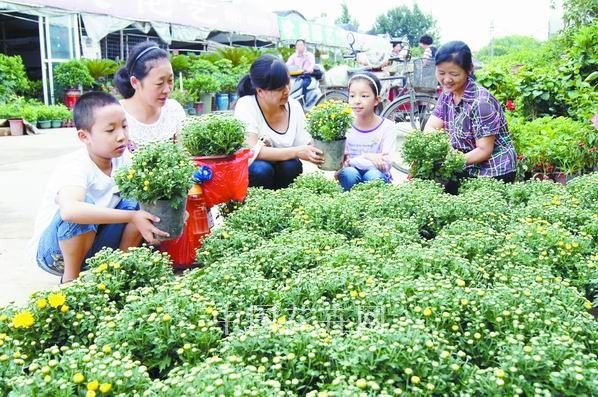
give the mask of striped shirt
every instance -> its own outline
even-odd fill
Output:
[[[458,104],[454,103],[452,93],[443,92],[439,97],[433,114],[444,122],[444,129],[448,131],[452,147],[465,153],[472,151],[476,148],[476,140],[485,137],[495,135],[494,149],[489,159],[480,163],[467,165],[466,170],[470,176],[500,176],[516,171],[516,154],[515,149],[502,108],[496,99],[484,88],[478,85],[470,78],[466,86],[461,100]]]

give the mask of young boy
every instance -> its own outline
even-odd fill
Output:
[[[129,162],[126,154],[128,139],[126,116],[118,100],[109,94],[101,92],[91,92],[80,97],[73,111],[78,137],[84,144],[84,148],[64,157],[50,179],[36,222],[33,243],[37,264],[49,273],[62,276],[61,282],[67,282],[77,278],[81,270],[85,270],[84,261],[105,247],[119,248],[124,251],[140,244],[142,236],[149,242],[154,242],[154,234],[168,237],[167,233],[160,231],[152,223],[160,220],[147,212],[139,210],[138,204],[121,198],[113,177],[118,168]]]

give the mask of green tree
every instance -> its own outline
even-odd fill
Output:
[[[341,16],[335,20],[336,25],[337,24],[349,24],[353,25],[357,30],[359,26],[359,24],[356,19],[351,17],[346,1],[342,1],[344,2],[341,5]]]
[[[563,12],[564,10],[563,20],[566,28],[575,27],[580,27],[584,25],[588,25],[593,23],[598,15],[598,1],[594,0],[564,0],[563,5]],[[554,0],[553,1],[554,6]]]
[[[432,15],[424,13],[415,3],[412,10],[403,5],[390,10],[385,14],[378,16],[374,25],[374,30],[376,34],[386,33],[393,37],[407,37],[411,46],[416,46],[420,36],[426,33],[438,40],[438,34],[436,26],[436,22]]]
[[[532,51],[537,50],[541,47],[541,43],[539,41],[532,37],[517,35],[512,35],[494,39],[494,40],[486,46],[480,49],[477,53],[477,57],[480,59],[486,59],[492,56],[501,56],[521,51]]]

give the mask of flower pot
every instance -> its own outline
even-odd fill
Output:
[[[219,111],[224,111],[228,110],[229,102],[229,98],[227,93],[219,93],[217,94],[216,95],[216,110]]]
[[[46,129],[51,128],[52,122],[51,120],[38,120],[38,127],[41,129]]]
[[[190,116],[194,116],[197,115],[197,112],[195,108],[187,108],[189,109],[184,109],[186,110],[186,114]]]
[[[187,197],[186,207],[189,214],[189,218],[183,229],[181,236],[177,239],[163,242],[160,246],[160,250],[169,254],[173,262],[173,267],[177,269],[184,269],[192,267],[196,260],[196,250],[201,248],[204,237],[210,234],[210,223],[208,219],[208,210],[203,199],[203,195],[200,188],[198,193],[194,193],[193,188]]]
[[[81,95],[80,89],[76,89],[70,88],[65,90],[64,97],[64,102],[68,109],[72,110]]]
[[[51,128],[61,128],[62,124],[62,120],[51,120]]]
[[[158,200],[152,203],[140,203],[140,208],[160,218],[159,222],[153,223],[157,228],[168,233],[171,235],[167,238],[156,236],[156,239],[162,241],[176,239],[182,234],[185,219],[186,197],[169,200]],[[174,204],[177,203],[177,208],[173,208],[172,204]]]
[[[344,139],[327,142],[329,141],[321,141],[314,138],[314,146],[319,149],[323,151],[324,163],[318,166],[321,170],[328,171],[335,171],[339,170],[342,166],[343,161],[344,157],[345,149],[346,138],[342,138]]]
[[[196,102],[195,105],[194,109],[197,115],[200,115],[205,114],[205,103],[202,101],[198,102]]]
[[[233,200],[240,201],[244,200],[247,192],[249,180],[248,177],[248,161],[252,153],[249,149],[242,149],[232,155],[224,156],[214,156],[194,157],[193,160],[198,167],[205,166],[209,168],[211,172],[211,177],[207,180],[201,183],[204,201],[207,208]]]
[[[238,95],[235,93],[229,93],[229,110],[233,110],[232,109],[238,98]]]
[[[9,124],[12,137],[13,136],[22,136],[24,133],[24,123],[22,119],[9,119]]]
[[[204,105],[203,109],[204,109],[203,113],[199,113],[197,114],[202,114],[211,112],[212,111],[213,103],[213,98],[212,94],[201,94],[200,96],[200,100]]]

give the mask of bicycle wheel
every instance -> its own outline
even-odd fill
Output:
[[[331,89],[333,90],[326,91],[317,101],[315,105],[318,105],[324,102],[331,100],[337,100],[347,102],[348,100],[348,96],[347,92],[339,89]]]
[[[387,106],[382,113],[382,117],[388,118],[397,124],[398,129],[395,161],[392,162],[392,166],[399,171],[403,173],[409,174],[410,166],[402,161],[401,150],[406,134],[415,129],[424,130],[426,124],[436,104],[436,99],[431,96],[419,94],[421,95],[416,95],[412,118],[410,109],[412,105],[410,95],[404,95],[396,99]]]

